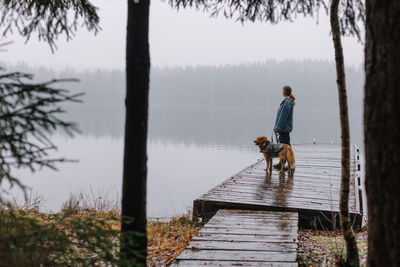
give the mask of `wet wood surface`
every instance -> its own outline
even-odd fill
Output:
[[[198,236],[194,237],[184,251],[176,258],[179,266],[297,266],[297,249],[298,227],[330,227],[334,228],[338,225],[339,199],[341,175],[341,149],[339,145],[294,145],[293,149],[296,157],[296,171],[292,174],[280,174],[276,169],[271,172],[265,170],[265,159],[261,160],[239,172],[194,201],[193,216],[195,220],[200,219],[208,221],[200,231]],[[351,164],[349,211],[355,227],[361,227],[362,217],[360,179],[360,159],[359,150],[355,145],[352,149]]]
[[[296,160],[296,168],[293,174],[289,175],[287,171],[281,175],[276,169],[271,172],[265,170],[265,160],[263,159],[241,171],[214,188],[195,201],[194,210],[194,216],[203,217],[208,208],[199,208],[199,202],[205,202],[209,206],[213,206],[215,210],[222,208],[233,208],[267,210],[297,211],[307,214],[333,214],[339,213],[339,200],[341,173],[341,149],[339,145],[314,145],[294,145],[293,148]],[[361,222],[361,213],[358,182],[359,172],[359,154],[355,145],[351,150],[351,172],[349,210],[352,215],[357,216],[357,222]],[[274,163],[278,163],[278,159],[274,159]]]
[[[177,258],[178,263],[177,266],[297,266],[296,259],[297,259],[298,219],[298,214],[295,212],[269,212],[234,210],[219,210],[200,231],[198,236],[194,237],[185,250]]]

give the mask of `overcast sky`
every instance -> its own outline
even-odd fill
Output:
[[[316,24],[316,19],[299,19],[292,23],[281,23],[277,25],[272,25],[264,23],[248,23],[242,24],[222,17],[218,18],[209,18],[208,14],[193,10],[173,10],[165,3],[155,0],[151,2],[150,25],[150,38],[151,60],[153,66],[198,65],[206,65],[235,64],[262,61],[266,59],[324,59],[333,60],[333,50],[329,27],[329,22],[325,15],[321,16],[319,24]],[[24,40],[16,36],[9,36],[8,40],[13,40],[15,44],[8,46],[7,52],[1,54],[1,59],[7,62],[15,63],[24,61],[33,66],[42,65],[60,69],[67,67],[82,69],[100,68],[105,69],[124,68],[126,17],[126,0],[93,0],[92,2],[99,7],[102,31],[96,36],[82,29],[72,41],[66,43],[62,38],[57,42],[58,50],[53,54],[45,43],[34,40],[24,45]],[[344,50],[346,63],[358,66],[363,63],[363,47],[353,38],[344,38]]]

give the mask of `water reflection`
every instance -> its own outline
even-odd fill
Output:
[[[163,217],[185,213],[191,206],[193,200],[233,174],[255,162],[261,157],[252,142],[255,136],[270,133],[276,111],[265,108],[240,108],[168,107],[152,106],[150,111],[149,130],[149,157],[148,214],[152,217]],[[59,136],[53,141],[60,147],[59,154],[70,158],[79,160],[79,164],[67,164],[60,166],[60,172],[40,172],[32,179],[30,174],[26,175],[26,181],[35,191],[44,195],[47,200],[46,208],[55,212],[71,193],[88,192],[90,188],[111,194],[120,192],[122,163],[123,106],[76,105],[68,107],[68,118],[79,123],[83,134],[71,139]],[[293,143],[311,143],[315,136],[319,142],[339,142],[339,130],[337,114],[333,111],[304,109],[296,107],[295,130],[292,135]],[[276,181],[268,175],[258,193],[261,198],[272,197],[267,195],[267,187],[277,187],[273,196],[276,205],[286,205],[293,185],[293,177],[280,177]],[[353,119],[352,142],[361,143],[361,121]]]
[[[272,199],[272,206],[281,207],[288,207],[287,199],[289,195],[290,198],[292,192],[293,184],[293,173],[289,174],[285,172],[284,173],[280,173],[272,171],[266,171],[265,178],[264,182],[259,185],[257,194],[259,200],[268,199]],[[278,179],[273,180],[273,177]]]
[[[265,174],[265,178],[264,182],[258,185],[257,190],[257,199],[261,200],[266,199],[268,203],[272,197],[272,202],[271,206],[278,207],[288,207],[287,198],[291,196],[292,191],[293,187],[293,172],[289,174],[288,172],[280,173],[276,172],[267,170]],[[279,213],[280,229],[289,231],[292,229],[288,228],[291,224],[287,221],[290,219],[290,213]],[[272,180],[273,178],[278,178],[278,184]]]
[[[148,217],[169,217],[183,214],[192,208],[192,201],[204,193],[244,167],[254,163],[260,156],[258,151],[216,146],[192,146],[151,141],[148,146]],[[123,142],[122,138],[84,136],[78,136],[73,139],[66,138],[62,136],[55,136],[53,141],[59,146],[58,154],[74,159],[78,159],[80,163],[68,163],[59,165],[59,172],[46,170],[33,175],[28,172],[20,173],[23,178],[23,182],[27,184],[37,193],[44,196],[45,200],[42,207],[46,211],[57,211],[69,197],[71,193],[78,194],[82,192],[89,195],[91,191],[114,199],[117,195],[121,196]]]
[[[250,139],[260,135],[270,135],[275,118],[276,108],[251,108],[221,107],[217,108],[201,107],[166,107],[154,105],[150,107],[149,118],[149,135],[150,141],[160,141],[166,143],[193,145],[212,145],[241,148],[252,149]],[[340,138],[338,110],[314,109],[298,106],[295,111],[294,130],[291,137],[293,143],[312,143],[315,139],[317,143],[339,143]],[[123,134],[124,116],[124,110],[123,105],[100,106],[94,105],[76,105],[67,107],[69,119],[78,123],[84,135],[96,137],[110,136],[114,138],[121,138]],[[362,144],[362,122],[360,109],[350,113],[351,139],[353,143]]]

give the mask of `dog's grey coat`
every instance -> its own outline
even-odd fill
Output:
[[[268,143],[260,152],[262,153],[266,153],[271,155],[275,157],[277,157],[279,152],[282,150],[285,144],[281,143],[276,144],[272,143]]]

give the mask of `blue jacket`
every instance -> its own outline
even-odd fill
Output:
[[[280,105],[280,107],[278,111],[274,128],[274,131],[281,132],[285,132],[289,133],[292,131],[293,127],[293,116],[294,102],[289,98],[285,98]]]

